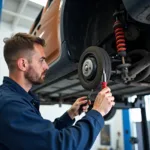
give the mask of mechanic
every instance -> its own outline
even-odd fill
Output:
[[[58,118],[53,122],[43,119],[39,111],[39,100],[36,95],[31,92],[32,84],[40,84],[44,82],[45,74],[48,69],[48,66],[45,60],[45,56],[44,51],[45,41],[39,37],[35,37],[25,33],[17,33],[10,38],[5,40],[4,51],[4,57],[9,69],[9,77],[4,77],[3,83],[0,87],[0,150],[68,150],[89,150],[93,144],[97,136],[103,127],[104,125],[104,121],[103,116],[107,114],[115,103],[111,91],[109,87],[107,87],[101,91],[97,95],[92,109],[80,120],[73,125],[75,118],[78,114],[79,106],[87,103],[86,97],[78,98],[68,111],[63,114],[60,118]],[[86,112],[88,106],[84,106],[82,111]]]

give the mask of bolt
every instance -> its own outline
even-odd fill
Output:
[[[85,71],[88,71],[88,66],[86,64],[85,69]]]

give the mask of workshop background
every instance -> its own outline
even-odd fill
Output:
[[[46,4],[46,0],[34,0],[4,0],[3,2],[3,6],[1,19],[0,30],[0,79],[0,83],[1,85],[4,76],[8,76],[8,69],[4,60],[3,55],[3,45],[4,47],[3,39],[9,37],[13,34],[19,32],[26,32],[28,33],[30,28],[32,25],[36,17],[40,11],[44,4]],[[114,150],[128,150],[126,149],[125,148],[125,132],[123,116],[123,110],[117,110],[116,114],[115,115],[111,120],[107,121],[106,122],[106,131],[110,137],[108,143],[104,143],[101,139],[102,135],[100,133],[92,148],[92,150],[108,150],[112,148]],[[52,121],[57,117],[58,117],[64,113],[65,111],[69,109],[71,105],[66,105],[62,104],[61,108],[58,103],[55,105],[48,106],[43,104],[40,108],[42,116],[46,119],[48,119]],[[129,118],[130,122],[129,123],[130,127],[128,135],[132,136],[137,136],[136,125],[137,122],[141,122],[141,114],[139,109],[129,110]],[[139,149],[137,145],[135,143],[134,148],[136,150],[141,150],[143,149]],[[77,117],[77,120],[84,116],[84,114],[80,115],[82,116]],[[149,101],[149,97],[147,97],[147,101]],[[128,146],[132,149],[132,145]]]

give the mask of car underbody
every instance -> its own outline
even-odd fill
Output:
[[[134,95],[140,96],[146,95],[150,93],[150,27],[150,9],[148,0],[143,1],[139,0],[104,0],[106,1],[98,0],[87,0],[79,1],[73,0],[71,1],[67,0],[62,4],[61,19],[60,17],[61,47],[61,55],[58,60],[51,64],[49,64],[50,68],[47,73],[46,80],[42,85],[33,87],[33,91],[39,95],[41,99],[41,104],[53,104],[60,103],[71,104],[78,97],[87,95],[91,89],[95,89],[91,97],[92,101],[101,89],[100,82],[101,84],[102,71],[105,70],[107,75],[108,85],[111,89],[117,103],[123,103],[122,107],[128,103],[127,98]]]

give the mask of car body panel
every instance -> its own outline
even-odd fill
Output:
[[[33,32],[35,35],[45,39],[46,43],[45,51],[46,59],[47,63],[50,64],[55,61],[60,57],[60,49],[61,45],[60,38],[60,0],[54,0],[49,7],[46,6],[42,14],[42,16],[39,23]],[[37,28],[40,26],[40,29]],[[51,30],[52,29],[54,30]]]

